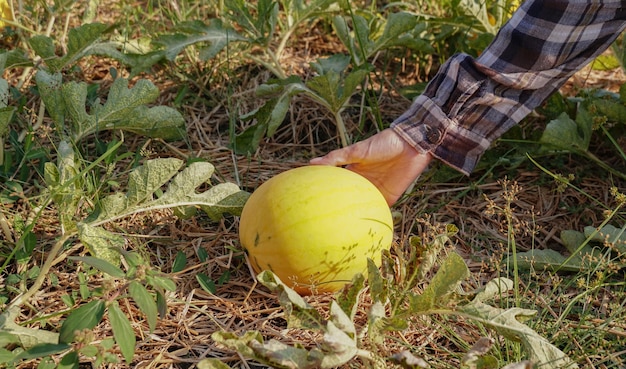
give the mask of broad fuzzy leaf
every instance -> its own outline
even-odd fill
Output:
[[[243,205],[248,197],[248,193],[240,190],[238,186],[232,183],[223,183],[217,184],[205,191],[200,193],[196,191],[198,187],[210,181],[215,169],[213,165],[207,162],[194,162],[173,178],[167,190],[162,197],[153,202],[153,206],[181,203],[198,206],[213,220],[219,220],[225,213],[236,214],[240,214]]]
[[[160,158],[146,161],[143,165],[134,169],[129,175],[128,193],[117,193],[108,196],[101,200],[96,212],[97,216],[92,220],[95,222],[100,222],[104,220],[117,217],[122,214],[131,212],[141,207],[142,203],[153,201],[152,196],[154,192],[169,181],[180,169],[183,164],[182,160],[174,158]]]
[[[604,253],[600,247],[594,246],[588,243],[587,237],[591,237],[592,233],[586,234],[571,230],[565,230],[561,232],[561,239],[571,255],[566,256],[556,251],[551,249],[531,250],[517,254],[518,266],[523,269],[529,269],[542,270],[547,269],[557,271],[576,271],[593,270],[600,264],[606,262]],[[585,230],[589,231],[596,229],[592,227]]]
[[[623,255],[626,255],[626,226],[621,227],[623,228],[618,228],[609,224],[598,230],[594,227],[589,226],[584,228],[584,233],[586,237],[591,237],[592,240],[598,242],[611,244],[617,251]]]
[[[144,165],[134,170],[130,175],[129,190],[128,194],[116,193],[103,199],[92,221],[98,223],[107,221],[140,212],[156,209],[197,206],[213,219],[219,219],[224,213],[239,214],[249,194],[241,190],[235,185],[231,183],[220,183],[203,192],[197,192],[197,187],[209,182],[214,170],[214,166],[206,162],[195,162],[191,164],[181,172],[177,172],[183,164],[179,159],[171,158],[148,160]],[[160,198],[154,200],[152,194],[171,179],[169,186]]]
[[[97,103],[91,107],[90,112],[87,114],[86,106],[88,87],[86,83],[69,82],[62,86],[62,92],[67,114],[72,120],[72,132],[75,140],[79,140],[98,131],[116,129],[124,130],[153,137],[157,137],[169,140],[175,140],[183,138],[186,134],[184,117],[174,109],[165,106],[149,107],[143,105],[153,102],[159,96],[159,89],[151,82],[144,79],[139,80],[132,88],[128,88],[128,80],[119,78],[114,81],[104,105]]]
[[[104,33],[108,31],[110,27],[108,25],[97,23],[86,24],[72,29],[68,32],[67,53],[63,56],[57,56],[55,53],[56,49],[51,38],[39,35],[34,37],[29,40],[30,45],[38,56],[40,56],[53,72],[57,72],[70,65],[84,56],[92,54],[90,48],[97,43]]]
[[[383,49],[398,46],[409,46],[414,48],[418,48],[426,50],[432,49],[429,44],[411,35],[411,37],[401,37],[415,28],[417,24],[417,17],[413,14],[405,12],[391,13],[385,23],[385,27],[383,33],[376,41],[372,49],[368,50],[370,56]],[[412,39],[414,41],[407,41]]]
[[[527,353],[530,360],[542,366],[554,368],[567,368],[571,369],[579,367],[570,360],[563,352],[522,322],[535,316],[537,311],[518,308],[504,309],[493,307],[483,303],[478,300],[475,300],[470,303],[459,308],[461,312],[468,315],[493,329],[498,333],[512,340],[517,341],[522,343]]]
[[[491,280],[476,293],[474,300],[484,302],[490,300],[507,296],[509,291],[511,291],[514,287],[514,282],[507,278],[502,277],[500,278],[496,278]]]
[[[327,349],[320,365],[321,368],[336,368],[346,363],[352,359],[357,355],[358,351],[356,339],[343,330],[331,321],[327,321],[326,330],[323,339],[323,344]]]
[[[496,24],[492,24],[490,20],[487,8],[488,4],[486,2],[479,0],[461,0],[459,3],[459,7],[464,10],[466,14],[478,20],[485,30],[490,33],[495,35],[498,29],[497,30]],[[496,8],[499,8],[500,14],[497,18],[502,19],[502,13],[501,6],[496,6]]]
[[[121,236],[99,227],[94,227],[86,223],[78,223],[78,235],[80,240],[88,249],[91,254],[96,258],[101,259],[114,266],[118,266],[120,263],[120,254],[118,250],[123,249],[125,242],[124,238]]]
[[[126,194],[126,206],[134,206],[143,202],[153,200],[153,193],[157,190],[177,174],[183,164],[182,160],[174,158],[160,158],[146,161],[142,166],[138,167],[129,174],[128,185],[128,190]],[[198,184],[195,184],[191,188],[193,191]]]
[[[57,166],[47,161],[45,164],[45,175],[46,183],[54,201],[58,207],[61,226],[64,232],[74,230],[76,226],[75,215],[77,211],[79,202],[83,195],[83,191],[82,176],[79,175],[79,171],[73,147],[66,141],[62,141],[58,144],[57,151]]]
[[[230,0],[224,4],[228,10],[227,17],[252,39],[252,42],[262,45],[266,45],[272,38],[277,25],[279,10],[279,4],[272,0],[260,0],[256,2],[256,9],[252,9],[250,2],[242,0]],[[287,11],[293,10],[290,8],[283,8]]]
[[[229,332],[215,332],[210,336],[214,341],[223,345],[233,350],[246,357],[267,365],[284,368],[303,369],[308,369],[319,368],[324,355],[320,350],[316,349],[309,351],[303,348],[289,346],[275,340],[264,342],[260,333],[255,331],[248,331],[241,337]]]
[[[448,300],[450,295],[454,292],[461,282],[469,277],[470,273],[463,259],[457,253],[451,253],[441,264],[437,272],[421,295],[412,296],[410,300],[411,311],[415,313],[426,311],[431,309],[439,305],[445,304]]]
[[[8,132],[8,127],[13,115],[15,109],[12,107],[7,107],[9,102],[9,89],[8,82],[4,79],[0,78],[0,138]],[[2,73],[2,68],[0,68],[0,76]]]
[[[62,86],[62,74],[59,72],[52,74],[49,73],[44,70],[40,70],[36,73],[35,78],[39,92],[49,115],[56,124],[63,130],[65,129],[65,101],[61,92]]]
[[[13,307],[3,311],[0,315],[0,331],[5,336],[1,337],[2,342],[10,343],[18,343],[23,349],[28,349],[41,344],[55,344],[59,342],[59,334],[42,329],[23,327],[15,323],[15,320],[20,316],[20,308]]]
[[[16,67],[25,67],[32,66],[33,64],[31,59],[25,55],[23,50],[16,49],[14,50],[0,50],[0,73],[4,71],[4,69]]]
[[[353,24],[353,31],[349,28],[347,19],[342,16],[335,16],[333,19],[333,26],[336,33],[343,44],[348,48],[349,52],[357,66],[363,65],[378,52],[382,50],[394,47],[405,47],[424,52],[432,52],[433,48],[429,43],[421,39],[415,32],[418,22],[417,17],[413,14],[405,12],[391,13],[382,25],[372,25],[363,17],[359,15],[352,15],[350,18]]]
[[[345,79],[338,73],[334,71],[328,71],[326,74],[314,77],[307,84],[308,88],[315,92],[315,99],[323,103],[331,112],[336,113],[340,111],[355,92],[359,84],[364,80],[368,73],[366,69],[360,69],[351,72],[346,75]]]
[[[344,287],[339,293],[336,298],[337,303],[345,313],[349,316],[350,320],[353,320],[356,314],[358,306],[359,297],[364,290],[365,282],[365,277],[361,274],[356,274],[353,278],[350,284]],[[368,267],[370,261],[373,265],[373,262],[368,258]]]
[[[287,318],[288,326],[292,328],[319,329],[324,329],[325,321],[319,312],[309,304],[296,292],[287,286],[274,274],[270,271],[264,271],[257,275],[257,280],[273,292],[278,294],[279,301],[285,310]]]
[[[194,21],[184,22],[178,25],[175,30],[180,33],[164,35],[155,40],[155,43],[164,47],[165,55],[167,59],[171,61],[186,48],[192,45],[200,43],[207,43],[208,47],[201,49],[200,54],[201,59],[206,60],[210,59],[217,55],[222,49],[232,42],[241,41],[246,41],[246,38],[238,34],[235,30],[224,25],[221,20],[216,18],[211,20],[208,25],[200,21]]]
[[[240,117],[243,121],[252,120],[256,120],[256,123],[250,126],[237,136],[231,146],[236,153],[242,155],[246,155],[254,153],[257,149],[261,141],[266,137],[271,137],[284,121],[290,107],[292,97],[299,93],[309,91],[299,78],[295,77],[291,77],[284,80],[274,81],[259,86],[256,91],[257,96],[265,97],[272,96],[261,107],[250,112]]]
[[[551,270],[574,271],[579,271],[584,268],[579,259],[572,259],[566,263],[568,258],[555,250],[549,249],[535,249],[517,254],[517,264],[519,268],[527,270]]]

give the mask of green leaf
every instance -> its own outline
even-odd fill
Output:
[[[279,4],[272,0],[260,0],[256,2],[256,9],[252,6],[250,2],[241,0],[233,0],[223,3],[228,10],[227,16],[235,24],[251,37],[253,42],[258,44],[265,45],[271,40],[277,25],[279,10]],[[285,8],[285,11],[291,11],[293,8]]]
[[[55,55],[56,49],[51,38],[40,35],[35,36],[29,40],[30,45],[38,56],[40,56],[53,72],[57,72],[70,65],[85,56],[93,54],[90,49],[98,42],[102,35],[110,29],[108,25],[97,23],[90,23],[69,30],[67,41],[67,53],[62,57]]]
[[[39,56],[45,60],[50,60],[56,57],[56,48],[53,42],[52,38],[42,35],[35,35],[27,40],[29,44],[37,56]]]
[[[17,360],[26,360],[45,357],[46,356],[57,354],[66,351],[72,347],[65,343],[56,344],[50,343],[42,343],[44,344],[39,344],[32,347],[27,350],[22,352],[17,356]]]
[[[619,228],[609,224],[598,230],[597,228],[589,226],[584,228],[584,233],[586,237],[591,237],[592,241],[611,244],[617,251],[623,255],[626,254],[626,226]]]
[[[181,251],[178,251],[175,257],[172,267],[172,273],[177,273],[181,271],[185,268],[187,261],[187,259],[185,253]]]
[[[183,162],[174,158],[159,159],[148,160],[144,165],[134,169],[129,178],[128,193],[116,193],[101,200],[96,210],[88,219],[90,224],[100,224],[141,212],[170,208],[176,208],[197,207],[203,210],[211,219],[218,220],[226,213],[238,215],[250,194],[241,190],[233,183],[221,183],[213,186],[203,192],[197,192],[197,187],[208,184],[214,172],[214,166],[206,162],[193,162],[181,172],[177,172]],[[170,183],[164,193],[158,199],[153,199],[154,195],[169,179]]]
[[[202,288],[207,292],[211,294],[215,294],[216,292],[216,286],[215,281],[208,277],[206,274],[202,273],[198,273],[197,275],[196,273],[196,279]]]
[[[79,357],[78,353],[75,351],[71,351],[62,358],[59,364],[56,368],[57,369],[78,369],[80,364]]]
[[[587,112],[584,108],[580,107],[575,122],[564,112],[557,118],[548,123],[539,141],[542,144],[546,145],[545,150],[549,150],[554,149],[575,152],[587,151],[591,137],[592,120]]]
[[[5,69],[17,67],[29,67],[33,65],[32,59],[25,54],[24,50],[20,49],[16,49],[12,50],[0,50],[0,73],[2,73]]]
[[[422,294],[412,297],[410,302],[411,306],[411,311],[415,313],[430,310],[436,306],[445,304],[449,295],[454,292],[461,282],[469,277],[470,273],[463,259],[456,253],[452,252],[448,256],[441,264],[439,269],[427,287]]]
[[[139,308],[139,309],[145,316],[149,326],[150,332],[153,332],[156,326],[158,314],[157,307],[155,299],[142,284],[136,281],[131,281],[129,285],[129,293]]]
[[[278,294],[278,298],[281,305],[285,309],[288,325],[291,328],[319,329],[323,329],[325,321],[319,312],[309,304],[296,292],[287,286],[274,274],[270,271],[264,271],[257,275],[257,280],[262,284],[273,292]]]
[[[109,275],[118,278],[124,278],[126,275],[120,268],[103,259],[88,256],[82,257],[76,257],[70,256],[69,259],[74,260],[81,261]]]
[[[173,178],[166,191],[161,198],[153,202],[153,206],[167,205],[172,206],[178,203],[194,204],[199,207],[213,220],[219,220],[226,213],[239,215],[249,194],[240,190],[238,186],[232,183],[221,183],[214,186],[203,192],[199,193],[196,191],[197,187],[209,182],[213,174],[215,169],[212,164],[205,162],[194,162]]]
[[[336,54],[326,59],[321,59],[311,65],[319,71],[324,73],[310,79],[305,85],[315,93],[310,95],[318,101],[324,104],[331,112],[336,113],[340,111],[348,101],[351,96],[355,93],[357,88],[369,73],[368,68],[361,68],[353,70],[346,74],[345,70],[349,61],[349,57],[340,54]]]
[[[69,344],[73,342],[75,336],[75,332],[87,329],[93,329],[101,320],[105,310],[105,305],[104,301],[98,300],[93,300],[81,306],[69,314],[69,315],[63,323],[60,329],[59,336],[59,342]]]
[[[613,55],[604,54],[596,57],[591,64],[591,69],[593,70],[606,71],[615,69],[620,68],[621,64],[618,58]]]
[[[108,308],[109,314],[108,314],[110,323],[112,328],[115,340],[119,346],[125,361],[130,364],[134,356],[135,350],[136,338],[130,322],[126,316],[119,307],[117,301],[114,301]]]
[[[367,329],[368,334],[368,338],[370,342],[376,345],[380,345],[384,344],[385,338],[384,333],[388,326],[388,322],[386,318],[385,306],[379,301],[375,301],[371,306],[368,312]]]
[[[176,291],[176,284],[171,279],[163,277],[157,276],[147,276],[146,278],[149,284],[155,287],[156,288],[158,288],[172,292]]]
[[[203,43],[209,44],[200,50],[200,58],[205,61],[214,57],[231,42],[246,41],[246,38],[238,34],[235,30],[224,25],[220,19],[214,17],[208,25],[199,20],[184,22],[176,26],[175,30],[180,33],[163,35],[154,41],[155,44],[163,46],[165,51],[165,55],[168,60],[172,61],[186,48],[192,45]]]
[[[116,129],[125,130],[139,134],[171,140],[182,139],[185,135],[185,121],[181,114],[175,110],[164,106],[148,107],[144,105],[153,102],[159,96],[159,89],[151,82],[144,79],[139,80],[132,88],[128,88],[128,80],[119,78],[114,81],[104,105],[97,103],[90,107],[90,114],[86,110],[88,87],[86,83],[69,82],[61,86],[67,114],[71,118],[74,140],[78,141],[85,137],[98,131]]]
[[[79,170],[75,155],[74,149],[71,144],[64,140],[57,145],[57,175],[58,185],[48,187],[52,195],[52,198],[58,207],[59,217],[61,225],[64,231],[68,232],[76,228],[75,215],[77,211],[79,202],[83,197],[83,192],[82,176],[79,175]],[[47,169],[51,166],[45,165]]]
[[[41,69],[36,72],[35,78],[38,90],[50,117],[61,129],[65,129],[65,102],[62,91],[62,74],[59,72],[51,74],[44,70]]]
[[[474,18],[479,21],[483,28],[489,33],[495,35],[498,30],[496,26],[499,22],[495,23],[497,24],[493,26],[489,19],[487,5],[484,1],[478,0],[461,0],[459,3],[459,7],[468,15]]]
[[[94,257],[102,260],[114,266],[118,266],[120,263],[120,255],[119,250],[123,249],[125,241],[121,235],[118,235],[99,227],[94,227],[86,223],[78,223],[78,236],[82,243],[87,247],[89,251]],[[116,270],[114,273],[119,274]]]
[[[161,291],[157,289],[156,292],[156,299],[157,309],[160,317],[163,318],[167,315],[167,301],[164,295]]]
[[[126,202],[127,206],[133,206],[138,204],[147,200],[152,200],[153,193],[176,175],[183,164],[182,160],[174,158],[159,158],[152,160],[148,160],[141,166],[132,171],[129,175],[128,184],[128,190],[126,194]]]
[[[396,46],[408,46],[407,39],[415,39],[415,37],[409,37],[403,38],[402,35],[412,30],[417,25],[417,17],[413,14],[405,12],[391,13],[385,23],[385,27],[383,33],[376,41],[372,49],[368,50],[368,56],[370,56],[383,49],[384,49]]]
[[[358,306],[359,297],[364,290],[365,284],[365,279],[362,274],[358,273],[353,278],[350,284],[346,285],[339,293],[336,298],[337,303],[345,313],[349,316],[350,320],[353,320],[356,314]],[[368,263],[372,260],[368,259]]]
[[[577,368],[578,366],[572,361],[560,350],[521,321],[528,320],[536,315],[536,311],[518,308],[504,309],[493,307],[476,300],[459,308],[459,311],[484,324],[507,338],[521,343],[528,354],[530,360],[540,366],[559,368]]]
[[[8,107],[10,93],[9,88],[8,82],[4,79],[0,78],[0,138],[5,135],[8,131],[8,127],[13,115],[15,108],[13,107]],[[0,68],[0,76],[2,73],[2,68]]]
[[[15,362],[17,358],[17,354],[2,347],[0,347],[0,364],[6,364],[13,363]]]
[[[234,141],[230,144],[237,154],[244,155],[254,153],[264,137],[272,137],[273,135],[283,122],[289,110],[292,97],[303,92],[309,91],[300,79],[292,76],[286,79],[272,82],[259,86],[256,91],[257,96],[273,96],[260,107],[240,117],[243,121],[256,120],[256,123],[246,128],[243,132],[236,136]]]

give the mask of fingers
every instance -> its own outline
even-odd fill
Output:
[[[332,151],[321,157],[312,158],[309,163],[313,165],[323,165],[340,166],[344,165],[351,164],[351,157],[350,153],[351,149],[349,148],[345,148]]]

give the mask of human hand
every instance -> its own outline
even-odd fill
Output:
[[[426,168],[432,159],[430,154],[419,153],[407,142],[391,129],[387,129],[367,139],[346,147],[332,151],[324,156],[310,160],[311,165],[322,165],[343,166],[363,176],[372,182],[381,192],[390,206],[397,201],[411,184]]]

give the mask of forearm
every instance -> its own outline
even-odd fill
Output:
[[[465,54],[455,55],[444,64],[438,73],[430,82],[425,92],[415,100],[410,109],[392,123],[392,128],[420,152],[427,152],[464,173],[469,174],[485,150],[508,129],[520,121],[552,93],[562,86],[570,76],[605,50],[624,29],[626,16],[626,3],[617,1],[604,1],[592,3],[580,1],[549,1],[529,0],[523,4],[508,23],[504,25],[490,46],[476,60]]]

